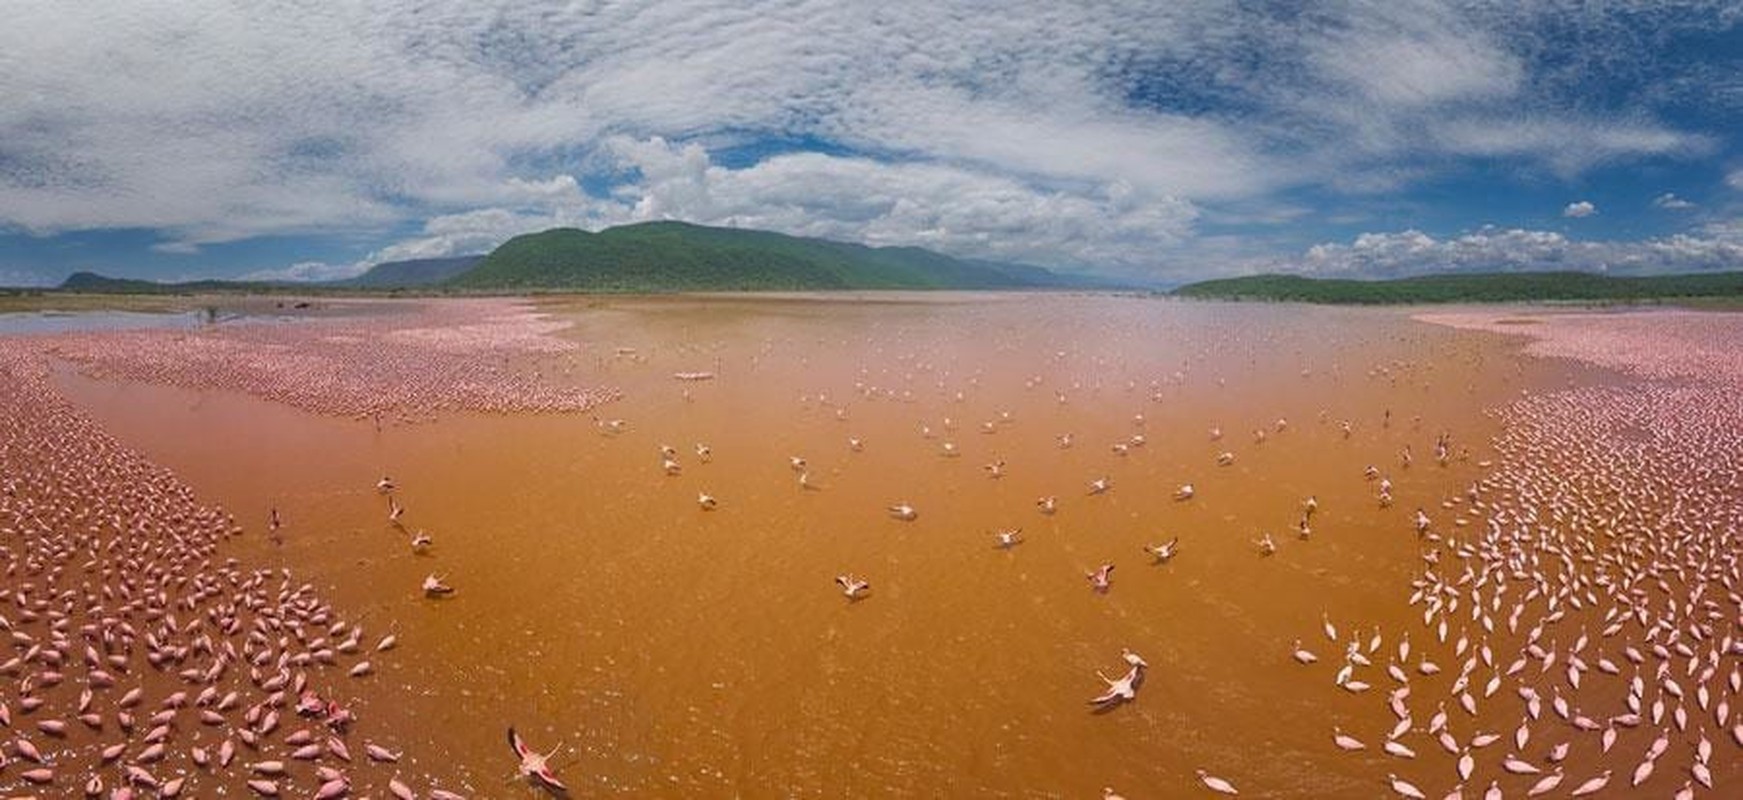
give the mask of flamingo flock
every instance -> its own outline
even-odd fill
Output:
[[[1386,734],[1384,752],[1402,760],[1435,755],[1446,762],[1444,795],[1392,777],[1389,788],[1401,797],[1592,796],[1624,782],[1631,796],[1729,797],[1740,788],[1715,785],[1714,758],[1743,764],[1743,718],[1732,711],[1743,685],[1743,414],[1743,359],[1708,349],[1697,359],[1667,354],[1666,342],[1709,327],[1709,318],[1671,314],[1655,328],[1635,328],[1633,339],[1595,333],[1590,319],[1569,318],[1550,330],[1535,330],[1537,352],[1580,358],[1635,373],[1642,380],[1530,394],[1500,410],[1499,463],[1490,475],[1442,501],[1455,523],[1443,529],[1421,508],[1411,524],[1422,545],[1422,562],[1407,594],[1434,646],[1459,667],[1446,674],[1401,632],[1383,680],[1385,701],[1398,723]],[[1379,633],[1365,649],[1353,639],[1332,682],[1347,688],[1371,669]],[[1362,740],[1333,726],[1332,742],[1345,753],[1366,750]],[[1480,793],[1470,779],[1484,762],[1495,776]],[[1319,660],[1296,641],[1292,658],[1310,669]],[[1476,328],[1486,323],[1442,316],[1438,321]],[[1325,638],[1339,643],[1336,626],[1324,619]],[[1435,443],[1438,462],[1450,451],[1444,439]],[[1424,701],[1435,704],[1426,724],[1420,721]],[[1617,776],[1616,759],[1632,766]],[[1505,739],[1512,750],[1491,748]]]
[[[397,422],[427,421],[444,412],[533,413],[582,413],[622,396],[617,389],[566,386],[535,369],[515,367],[513,358],[573,358],[577,343],[551,334],[567,326],[500,299],[415,304],[386,313],[344,315],[292,324],[240,324],[211,326],[194,330],[146,330],[64,334],[56,337],[51,350],[92,376],[196,388],[220,388],[246,393],[322,414]]]
[[[1441,432],[1419,462],[1408,443],[1360,475],[1320,477],[1373,489],[1365,510],[1419,546],[1420,559],[1399,595],[1418,620],[1406,631],[1321,615],[1319,629],[1289,643],[1276,664],[1329,690],[1316,698],[1327,708],[1384,709],[1386,727],[1327,721],[1327,757],[1358,759],[1376,792],[1411,798],[1591,796],[1729,797],[1743,746],[1743,721],[1730,708],[1743,688],[1741,525],[1743,521],[1743,368],[1712,369],[1732,358],[1710,348],[1666,368],[1657,349],[1599,336],[1585,345],[1558,340],[1537,349],[1635,371],[1636,382],[1530,392],[1500,410],[1495,462],[1472,484],[1408,512],[1386,510],[1412,486],[1406,477],[1469,461],[1468,450]],[[286,573],[247,569],[222,557],[222,542],[243,532],[225,512],[204,508],[173,477],[116,444],[54,392],[34,346],[0,346],[0,457],[7,468],[0,503],[0,554],[8,565],[0,616],[15,653],[0,671],[17,688],[0,707],[11,740],[0,754],[0,786],[18,780],[45,794],[204,796],[232,789],[261,796],[416,796],[394,767],[403,752],[363,739],[363,760],[350,758],[360,721],[345,687],[370,687],[394,635],[367,646],[362,628]],[[538,320],[483,303],[387,321],[354,319],[334,326],[325,351],[285,350],[284,334],[248,328],[62,336],[52,351],[97,376],[236,389],[322,413],[413,421],[451,410],[586,412],[616,393],[556,387],[503,363],[501,352],[561,357],[569,346]],[[1145,492],[1192,507],[1219,502],[1216,478],[1147,486],[1096,474],[1061,480],[1064,503],[1110,504]],[[1297,537],[1225,531],[1258,563],[1282,564],[1313,539],[1318,494],[1277,522]],[[1124,670],[1106,675],[1089,704],[1099,713],[1129,714],[1153,702],[1138,697],[1151,665],[1123,649]],[[1205,454],[1206,473],[1238,474],[1306,426],[1279,419],[1251,430],[1251,451]],[[996,437],[1016,419],[1007,411],[986,420],[920,425],[929,453],[954,460],[982,437],[951,438],[960,428]],[[519,777],[555,793],[566,790],[549,761],[508,728]],[[1181,558],[1176,536],[1142,548],[1157,568],[1122,580],[1195,570],[1199,541]],[[1158,429],[1079,449],[1134,462],[1167,443]],[[835,587],[864,613],[898,601],[895,589],[873,596],[868,578],[842,571]],[[1235,796],[1248,777],[1198,770],[1158,796],[1188,789]],[[1036,549],[1016,526],[991,531],[1000,561],[1022,562]],[[1099,604],[1118,599],[1111,560],[1081,569]],[[793,454],[786,463],[804,494],[829,497],[836,481],[815,482],[808,459]],[[993,484],[1014,482],[1034,466],[999,457],[979,467]],[[658,465],[670,484],[691,480],[675,446],[660,446]],[[408,514],[393,479],[378,482],[393,526]],[[695,508],[728,518],[739,506],[698,490]],[[434,572],[419,587],[427,597],[467,597]],[[901,524],[920,520],[917,507],[897,498],[881,514]],[[1060,514],[1060,495],[1043,495],[1026,514]],[[593,421],[608,438],[635,430],[625,419]],[[924,530],[940,509],[929,501],[926,521],[888,529]],[[418,529],[411,546],[427,553],[434,540]],[[447,800],[459,794],[430,784],[426,796]],[[695,444],[697,462],[710,463],[714,449]],[[1070,449],[1075,434],[1044,434]],[[1348,419],[1334,423],[1347,439],[1356,425]],[[846,449],[862,453],[867,440],[853,436]],[[275,506],[266,527],[285,526]]]
[[[0,338],[0,343],[0,543],[0,630],[5,630],[8,652],[0,666],[0,724],[7,738],[0,753],[0,785],[14,795],[110,797],[308,796],[324,800],[381,793],[406,800],[419,795],[410,787],[429,779],[395,767],[400,755],[353,708],[357,697],[378,692],[375,662],[398,644],[393,634],[374,639],[357,618],[348,618],[288,570],[249,569],[223,554],[226,542],[245,531],[228,512],[202,505],[187,486],[111,438],[54,391],[42,359],[29,345]],[[461,796],[449,789],[429,785],[427,796]]]

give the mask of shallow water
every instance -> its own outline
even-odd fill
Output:
[[[63,333],[77,331],[129,330],[144,329],[193,329],[205,322],[205,315],[199,312],[153,313],[118,311],[82,311],[78,312],[12,312],[0,313],[0,335]]]
[[[1378,625],[1388,651],[1403,630],[1430,642],[1406,599],[1419,552],[1408,518],[1419,505],[1450,521],[1438,504],[1479,477],[1495,423],[1480,411],[1528,388],[1592,377],[1564,364],[1522,361],[1503,338],[1417,324],[1399,311],[1174,302],[1109,296],[884,295],[831,298],[612,299],[545,303],[583,350],[514,366],[566,383],[621,386],[627,399],[597,410],[629,427],[607,435],[588,416],[448,416],[432,424],[387,427],[317,416],[233,393],[92,381],[63,369],[59,385],[119,438],[166,466],[250,527],[236,554],[247,562],[292,565],[377,633],[397,631],[402,646],[374,660],[409,703],[359,701],[362,715],[437,763],[408,765],[467,783],[478,797],[514,795],[502,729],[513,722],[540,749],[567,744],[556,763],[577,792],[662,796],[1095,796],[1108,784],[1133,797],[1188,794],[1197,767],[1234,779],[1245,796],[1375,797],[1387,771],[1441,787],[1444,764],[1340,754],[1328,744],[1332,723],[1376,741],[1393,720],[1378,695],[1351,696],[1288,658],[1296,637],[1332,661],[1340,648],[1318,636],[1322,616]],[[1122,646],[1140,652],[1153,667],[1135,702],[1098,715],[1083,702],[1102,689],[1095,672],[1118,673]],[[373,486],[384,472],[399,482],[406,526],[435,536],[433,552],[414,556]],[[1382,511],[1361,469],[1373,463],[1391,475],[1398,504]],[[846,571],[870,580],[872,596],[850,604],[831,580]],[[1437,467],[1428,452],[1443,431],[1472,455]],[[1301,501],[1314,494],[1322,505],[1308,542],[1293,535]],[[424,600],[417,582],[434,571],[459,589],[449,600]],[[1106,561],[1117,565],[1111,592],[1092,593],[1082,573]],[[1182,554],[1155,567],[1140,546],[1176,536]],[[1026,543],[997,550],[991,530],[1021,526]],[[281,544],[267,539],[263,523],[273,507],[287,520]],[[804,456],[816,490],[801,489],[787,459]],[[661,471],[659,445],[677,448],[681,475]],[[919,519],[895,521],[883,509],[911,502]],[[1252,543],[1267,531],[1280,551],[1262,558]],[[1090,497],[1087,482],[1106,475],[1114,490]],[[1057,515],[1037,513],[1041,495],[1058,495]],[[674,372],[712,371],[714,380],[676,381]],[[1198,491],[1188,503],[1169,496],[1187,481]],[[698,509],[700,491],[720,498],[717,511]],[[1008,474],[993,480],[983,466],[1001,459]],[[1115,454],[1136,433],[1148,442]],[[1416,466],[1398,465],[1407,444]]]

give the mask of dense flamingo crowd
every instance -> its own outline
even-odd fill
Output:
[[[373,795],[458,797],[412,769],[399,741],[371,738],[364,700],[392,690],[370,677],[391,666],[394,637],[370,635],[286,572],[251,569],[223,555],[223,542],[243,531],[223,510],[203,507],[175,476],[122,446],[54,391],[45,356],[68,358],[96,375],[243,391],[321,413],[413,420],[447,410],[503,411],[582,410],[615,396],[610,392],[556,387],[510,362],[515,355],[564,354],[575,346],[552,335],[553,324],[494,303],[439,304],[404,316],[0,340],[0,627],[9,635],[0,718],[10,737],[0,754],[0,789],[100,796],[310,795],[319,798]],[[1384,702],[1397,721],[1384,730],[1327,730],[1328,743],[1383,768],[1393,758],[1444,776],[1428,789],[1391,775],[1383,782],[1403,797],[1587,795],[1731,796],[1743,775],[1743,720],[1730,706],[1743,692],[1743,384],[1743,335],[1724,318],[1678,311],[1618,315],[1547,315],[1529,325],[1482,315],[1433,315],[1427,321],[1532,336],[1531,353],[1580,360],[1629,373],[1634,379],[1530,393],[1496,412],[1504,424],[1491,473],[1412,519],[1423,559],[1408,592],[1423,627],[1389,635],[1359,620],[1324,620],[1327,658],[1298,643],[1294,658],[1354,702]],[[1237,782],[1200,773],[1204,789],[1233,793]],[[1111,695],[1130,700],[1134,681],[1108,680]],[[855,598],[858,578],[842,576],[842,591]]]
[[[1730,705],[1743,691],[1743,565],[1743,356],[1743,335],[1722,316],[1659,311],[1655,313],[1550,316],[1529,326],[1480,315],[1433,315],[1430,322],[1534,336],[1529,352],[1580,360],[1632,373],[1642,379],[1527,395],[1499,412],[1507,428],[1495,445],[1502,457],[1492,474],[1443,504],[1463,523],[1421,528],[1424,561],[1409,598],[1420,609],[1429,640],[1412,651],[1408,634],[1384,649],[1377,633],[1370,642],[1351,641],[1336,665],[1335,684],[1359,693],[1371,679],[1398,720],[1389,731],[1327,731],[1336,746],[1360,755],[1372,745],[1387,758],[1445,760],[1445,797],[1586,796],[1621,787],[1633,796],[1734,796],[1743,772],[1743,720]],[[1404,797],[1429,796],[1415,784],[1390,776],[1392,790]],[[1324,635],[1338,643],[1337,625],[1327,619]],[[1297,649],[1298,661],[1318,663],[1311,650]]]
[[[424,778],[400,772],[401,752],[392,740],[375,738],[357,711],[363,693],[381,693],[375,662],[393,656],[394,636],[371,636],[287,571],[252,570],[223,555],[223,542],[244,532],[224,510],[202,506],[174,475],[121,445],[54,391],[37,342],[0,339],[0,558],[6,573],[0,588],[0,621],[9,649],[0,668],[7,690],[0,700],[0,724],[10,729],[0,760],[0,791],[86,797],[211,797],[238,791],[261,796],[297,795],[332,798],[382,793],[410,799]],[[428,797],[457,797],[447,789],[428,787]]]
[[[54,340],[52,352],[98,377],[240,391],[319,413],[402,422],[426,420],[441,412],[580,412],[618,397],[616,390],[558,386],[515,360],[520,357],[569,353],[579,346],[551,333],[565,327],[504,301],[480,300],[421,304],[405,313],[314,319],[288,324],[225,324],[192,330],[146,330],[62,335]]]

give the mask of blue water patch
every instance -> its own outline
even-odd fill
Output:
[[[43,311],[33,312],[0,313],[0,335],[9,335],[145,329],[194,329],[207,323],[207,314],[203,312],[153,313],[112,311],[68,312]]]

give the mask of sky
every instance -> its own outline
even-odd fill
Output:
[[[0,285],[53,285],[75,270],[161,280],[224,277],[313,280],[349,277],[383,261],[484,252],[513,235],[562,225],[590,229],[665,218],[944,252],[1163,284],[1262,271],[1369,278],[1456,271],[1578,269],[1625,274],[1743,269],[1743,7],[1732,1],[1258,2],[1251,0],[918,2],[686,0],[628,2],[83,0],[11,0],[0,28]]]

